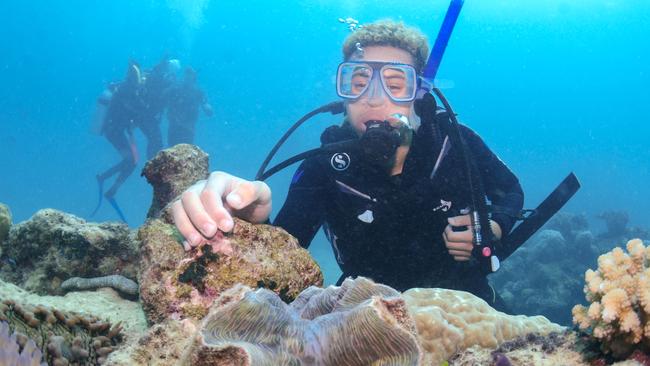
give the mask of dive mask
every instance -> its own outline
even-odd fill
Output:
[[[337,94],[344,99],[356,100],[366,93],[368,98],[375,98],[384,95],[388,96],[393,102],[410,102],[414,100],[417,92],[418,80],[417,74],[415,69],[412,65],[399,63],[366,61],[346,61],[339,65],[337,73]]]

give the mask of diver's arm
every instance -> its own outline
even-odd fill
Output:
[[[461,126],[463,129],[463,133],[477,163],[480,171],[486,194],[493,207],[491,219],[499,225],[503,236],[507,235],[515,224],[517,216],[523,207],[524,197],[523,191],[518,179],[512,171],[487,146],[477,134],[465,126]]]
[[[308,159],[308,160],[302,163],[295,173],[285,202],[275,219],[273,224],[281,227],[298,239],[301,247],[308,248],[315,235],[323,222],[325,207],[325,199],[326,197],[324,185],[327,179],[322,172],[317,166],[315,162]]]

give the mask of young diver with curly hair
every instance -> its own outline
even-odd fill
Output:
[[[291,183],[286,201],[273,222],[297,238],[305,249],[323,226],[344,276],[365,276],[400,290],[416,287],[442,287],[472,292],[497,308],[503,309],[503,303],[487,282],[486,274],[472,258],[474,222],[464,208],[468,207],[471,192],[465,181],[458,146],[449,144],[450,116],[442,109],[437,108],[434,97],[430,93],[416,100],[416,89],[426,63],[429,50],[426,37],[417,30],[393,21],[381,21],[358,28],[343,43],[343,61],[337,69],[337,93],[344,99],[346,116],[342,124],[326,129],[321,138],[322,144],[335,144],[342,141],[357,141],[356,147],[333,154],[322,154],[308,158],[298,168]],[[174,222],[186,240],[184,246],[189,250],[215,235],[218,229],[228,233],[233,227],[233,215],[254,223],[267,222],[271,211],[271,189],[262,181],[250,181],[221,172],[213,172],[209,178],[190,187],[172,206]],[[488,222],[496,239],[509,234],[523,205],[523,193],[517,178],[470,128],[460,125],[460,132],[477,164],[486,195],[494,208]]]

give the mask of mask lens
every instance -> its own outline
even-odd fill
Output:
[[[366,91],[372,79],[373,70],[369,65],[356,63],[342,63],[339,67],[337,75],[337,91],[339,95],[344,98],[357,98]]]
[[[379,91],[381,93],[382,88],[391,99],[396,102],[402,102],[411,101],[415,98],[417,85],[417,76],[415,70],[412,66],[404,64],[400,64],[372,62],[368,63],[360,62],[345,62],[339,65],[337,76],[337,92],[340,97],[351,99],[356,99],[368,91],[372,83],[377,84],[372,88],[378,88],[378,90],[372,89],[370,93]],[[378,80],[373,80],[373,72],[375,71],[379,74],[375,77]],[[380,78],[382,86],[379,85]]]
[[[416,90],[417,80],[414,68],[407,65],[389,65],[382,66],[381,73],[383,86],[387,94],[395,101],[410,101],[414,99]]]

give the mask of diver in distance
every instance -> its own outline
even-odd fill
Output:
[[[164,109],[168,106],[171,89],[176,80],[176,74],[180,69],[180,62],[176,59],[170,59],[165,57],[146,74],[144,80],[142,94],[142,98],[144,105],[139,117],[136,121],[136,126],[140,129],[147,139],[147,146],[146,153],[147,159],[151,159],[163,148],[163,144],[161,126]]]
[[[99,131],[104,136],[120,155],[122,160],[96,176],[99,189],[98,203],[90,216],[94,216],[101,206],[102,201],[104,196],[113,207],[122,221],[127,222],[114,197],[122,185],[134,170],[139,159],[133,133],[135,126],[135,121],[143,107],[143,102],[141,98],[142,86],[142,76],[138,64],[130,61],[125,79],[122,82],[111,84],[98,100],[98,107],[106,111],[101,116],[102,120]],[[116,175],[118,175],[109,189],[104,193],[104,181]]]
[[[213,108],[208,102],[203,91],[199,87],[197,83],[197,75],[195,70],[191,67],[187,67],[184,73],[184,77],[183,81],[174,86],[170,92],[169,101],[167,109],[167,118],[169,123],[168,130],[168,145],[171,146],[182,143],[193,144],[195,135],[195,127],[199,117],[200,109],[208,117],[213,116]]]

